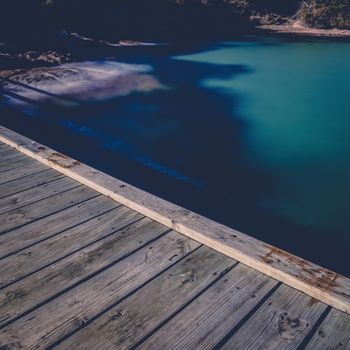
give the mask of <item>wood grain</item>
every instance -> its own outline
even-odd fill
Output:
[[[118,203],[100,195],[100,196],[89,199],[84,202],[72,206],[62,210],[55,214],[50,215],[27,224],[11,231],[11,235],[0,235],[0,259],[15,252],[42,241],[59,233],[69,229],[86,221],[92,219],[113,208],[120,206]]]
[[[346,350],[350,349],[350,315],[344,313],[334,309],[332,309],[321,325],[318,329],[316,333],[311,340],[307,345],[305,349],[308,350]]]
[[[97,196],[96,192],[84,186],[78,186],[78,187],[43,200],[12,211],[4,214],[0,214],[0,234],[8,233],[11,230],[39,219],[82,202],[90,198]]]
[[[34,162],[33,163],[10,170],[6,171],[0,173],[0,184],[19,179],[26,176],[40,172],[49,169],[51,169],[42,163]]]
[[[278,282],[242,264],[239,264],[191,304],[141,345],[140,348],[145,349],[211,349],[236,325],[244,318]]]
[[[116,264],[98,274],[93,278],[67,292],[24,317],[0,330],[0,338],[4,347],[11,347],[11,349],[44,349],[51,345],[62,337],[78,329],[103,310],[119,300],[157,275],[199,246],[199,244],[174,232],[170,233]]]
[[[37,244],[18,253],[1,260],[0,269],[0,288],[45,266],[50,264],[65,256],[85,247],[94,242],[142,218],[142,215],[123,206],[92,219]],[[110,205],[101,209],[104,211],[110,209]]]
[[[0,173],[3,172],[26,165],[33,163],[34,163],[34,160],[29,158],[29,159],[26,157],[20,156],[12,159],[6,160],[8,161],[0,159]]]
[[[59,178],[62,178],[64,175],[52,169],[47,169],[47,170],[27,176],[27,177],[16,179],[10,182],[4,184],[0,184],[0,198],[1,198],[21,192],[50,182]]]
[[[222,273],[235,265],[236,261],[221,254],[207,247],[202,247],[161,275],[130,297],[108,311],[92,323],[63,342],[58,348],[63,349],[109,349],[113,348],[128,349],[136,343],[145,335],[154,329],[182,307],[215,280]]]
[[[0,193],[6,193],[0,203],[10,205],[8,198],[21,198],[26,205],[17,209],[18,201],[13,202],[14,209],[0,215],[0,228],[6,227],[0,239],[0,348],[9,349],[27,348],[36,349],[51,347],[85,349],[110,348],[127,349],[136,345],[140,348],[165,349],[210,349],[218,347],[239,349],[296,349],[301,344],[308,349],[345,349],[349,347],[350,320],[347,314],[334,309],[324,319],[320,317],[326,306],[314,299],[285,285],[279,286],[278,282],[259,272],[213,250],[196,242],[177,233],[141,214],[78,184],[72,180],[66,179],[77,186],[60,194],[52,193],[54,201],[40,197],[38,187],[65,179],[60,174],[34,161],[31,172],[18,170],[31,166],[20,167],[0,173]],[[274,264],[283,252],[274,248],[263,259],[266,264]],[[315,283],[333,283],[328,287],[333,289],[340,276],[327,274],[326,279],[321,276]],[[8,231],[8,217],[26,208],[24,222],[21,217],[11,216],[18,223]],[[24,156],[15,156],[16,151],[5,146],[2,158],[11,161]],[[314,266],[294,256],[290,263],[302,266],[304,272]],[[69,170],[80,163],[69,164],[70,158],[63,156],[64,162],[59,164]],[[16,177],[3,181],[2,175],[11,173]],[[34,203],[30,201],[30,194],[38,200]],[[52,186],[44,191],[56,191]],[[63,157],[55,154],[55,160]],[[173,212],[174,218],[181,213]]]
[[[0,199],[0,215],[9,211],[17,209],[25,206],[51,197],[60,193],[76,187],[80,184],[75,181],[66,177],[60,177],[54,176],[51,182],[46,183],[24,191],[8,196],[4,198]]]
[[[8,150],[0,153],[0,164],[6,165],[6,163],[10,162],[15,159],[18,158],[23,159],[23,153],[19,152],[12,148],[11,148]]]
[[[2,143],[0,145],[0,152],[6,151],[13,148],[11,148],[11,147],[6,144]]]
[[[89,199],[79,204],[71,206],[56,213],[27,224],[11,231],[11,234],[7,235],[0,235],[0,259],[17,251],[28,248],[32,245],[42,241],[57,234],[96,217],[108,210],[118,207],[120,204],[105,197],[100,195],[100,196]]]
[[[312,328],[320,317],[327,305],[316,301],[303,293],[296,290],[285,285],[282,285],[254,314],[225,344],[221,349],[254,350],[266,349],[277,350],[286,350],[297,349],[299,344]]]
[[[141,247],[163,234],[168,229],[154,222],[147,218],[145,218],[132,224],[97,242],[87,246],[83,249],[45,268],[10,286],[3,289],[0,295],[0,308],[3,319],[0,324],[6,323],[15,317],[24,313],[51,298],[64,290],[73,286],[85,278],[99,272],[128,254]],[[129,221],[135,220],[135,216],[130,217]]]
[[[253,238],[240,232],[210,220],[152,195],[94,169],[3,127],[0,127],[0,140],[41,162],[88,186],[105,195],[110,197],[150,218],[159,222],[179,232],[243,263],[265,274],[299,290],[340,310],[350,313],[350,279],[316,265],[282,250]]]

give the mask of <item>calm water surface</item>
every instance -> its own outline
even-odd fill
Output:
[[[58,93],[68,92],[79,102],[72,106],[30,107],[5,98],[2,104],[1,119],[3,124],[128,182],[201,214],[327,267],[350,276],[348,253],[350,246],[350,112],[350,43],[321,40],[285,40],[274,38],[248,38],[244,40],[186,47],[171,46],[160,50],[149,48],[137,54],[119,56],[117,60],[128,64],[119,67],[116,59],[100,60],[82,64],[83,70],[96,72],[96,76],[82,78],[82,85],[92,81],[100,88],[84,90],[78,95],[73,94],[67,83],[39,86],[42,90]],[[121,81],[117,76],[114,84],[103,84],[112,72],[127,72]],[[39,95],[18,90],[19,93],[37,101]],[[13,112],[13,105],[17,111],[25,111],[25,114]],[[77,90],[82,87],[77,84],[72,87]]]

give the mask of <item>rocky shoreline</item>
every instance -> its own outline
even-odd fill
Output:
[[[114,42],[103,40],[97,40],[74,33],[64,33],[67,39],[60,37],[56,46],[62,49],[55,49],[35,48],[28,50],[23,49],[0,42],[0,77],[2,72],[10,70],[46,67],[50,67],[72,62],[88,59],[92,56],[96,55],[97,50],[99,56],[107,56],[117,48],[133,48],[153,46],[159,46],[160,44],[140,42],[128,40],[122,40]],[[55,47],[54,41],[51,46]],[[65,45],[64,41],[67,41],[67,45]]]
[[[57,46],[63,48],[67,42],[65,50],[40,50],[40,49],[25,51],[18,49],[0,42],[0,78],[11,79],[27,84],[50,80],[50,77],[55,75],[59,71],[58,75],[65,71],[55,69],[55,67],[65,66],[70,63],[88,61],[92,57],[97,58],[98,54],[101,58],[107,57],[112,53],[116,55],[116,48],[128,50],[151,46],[158,47],[165,44],[124,40],[113,42],[105,40],[96,40],[92,38],[74,33],[62,32],[59,38]],[[267,35],[310,36],[317,37],[340,38],[350,38],[350,30],[332,29],[324,29],[306,28],[296,21],[290,21],[286,24],[273,24],[259,25],[249,34]],[[52,46],[55,46],[55,42],[52,42]]]
[[[292,25],[262,25],[257,27],[257,29],[270,34],[282,34],[302,36],[307,36],[337,38],[350,38],[350,30],[332,28],[334,29],[326,29],[308,28],[300,25],[296,25],[290,24]]]
[[[28,0],[24,2],[16,0],[5,0],[1,7],[0,22],[0,71],[55,66],[71,62],[79,62],[93,58],[117,55],[125,48],[157,45],[151,42],[202,42],[227,41],[246,34],[265,34],[297,35],[346,38],[350,36],[350,28],[348,12],[350,7],[349,0],[332,0],[331,4],[318,0],[299,1],[295,0],[155,0],[150,1],[134,0],[125,1],[103,0],[99,3],[94,1],[77,0],[73,3],[68,0],[50,0],[44,1]],[[335,27],[345,29],[320,29]]]

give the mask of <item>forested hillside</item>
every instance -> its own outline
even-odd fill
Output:
[[[324,28],[326,29],[331,28],[350,29],[350,0],[312,0],[310,1],[304,1],[301,6],[298,12],[298,16],[304,24],[311,27],[320,28]]]
[[[48,38],[53,33],[64,30],[72,32],[76,32],[97,38],[112,39],[156,39],[163,40],[207,38],[244,32],[248,31],[256,25],[263,24],[283,24],[298,20],[302,25],[317,28],[331,28],[350,29],[350,0],[194,0],[55,0],[2,0],[1,4],[0,19],[0,40],[12,39],[22,40],[44,37]]]

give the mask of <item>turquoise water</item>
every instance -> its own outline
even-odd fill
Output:
[[[235,41],[185,46],[171,45],[161,48],[146,48],[142,51],[94,61],[74,64],[69,69],[83,72],[71,81],[37,86],[46,91],[57,94],[68,93],[76,102],[70,105],[47,105],[43,109],[4,99],[1,123],[134,185],[194,211],[329,268],[350,276],[348,253],[350,246],[350,183],[350,43],[340,41],[251,37]],[[15,92],[41,103],[45,102],[37,91],[28,92],[24,89]]]
[[[244,153],[253,167],[264,168],[275,187],[275,192],[267,193],[257,200],[257,204],[276,215],[287,217],[291,220],[313,228],[322,228],[323,234],[330,234],[334,228],[343,228],[344,239],[348,238],[349,220],[347,213],[350,206],[350,82],[350,45],[346,43],[302,42],[282,43],[275,39],[260,42],[236,43],[223,43],[213,50],[185,56],[177,56],[176,59],[203,63],[214,63],[218,65],[237,64],[248,66],[249,72],[234,78],[212,79],[203,79],[200,84],[205,88],[226,94],[228,98],[241,99],[238,108],[240,118],[249,125],[243,136],[245,143]]]

